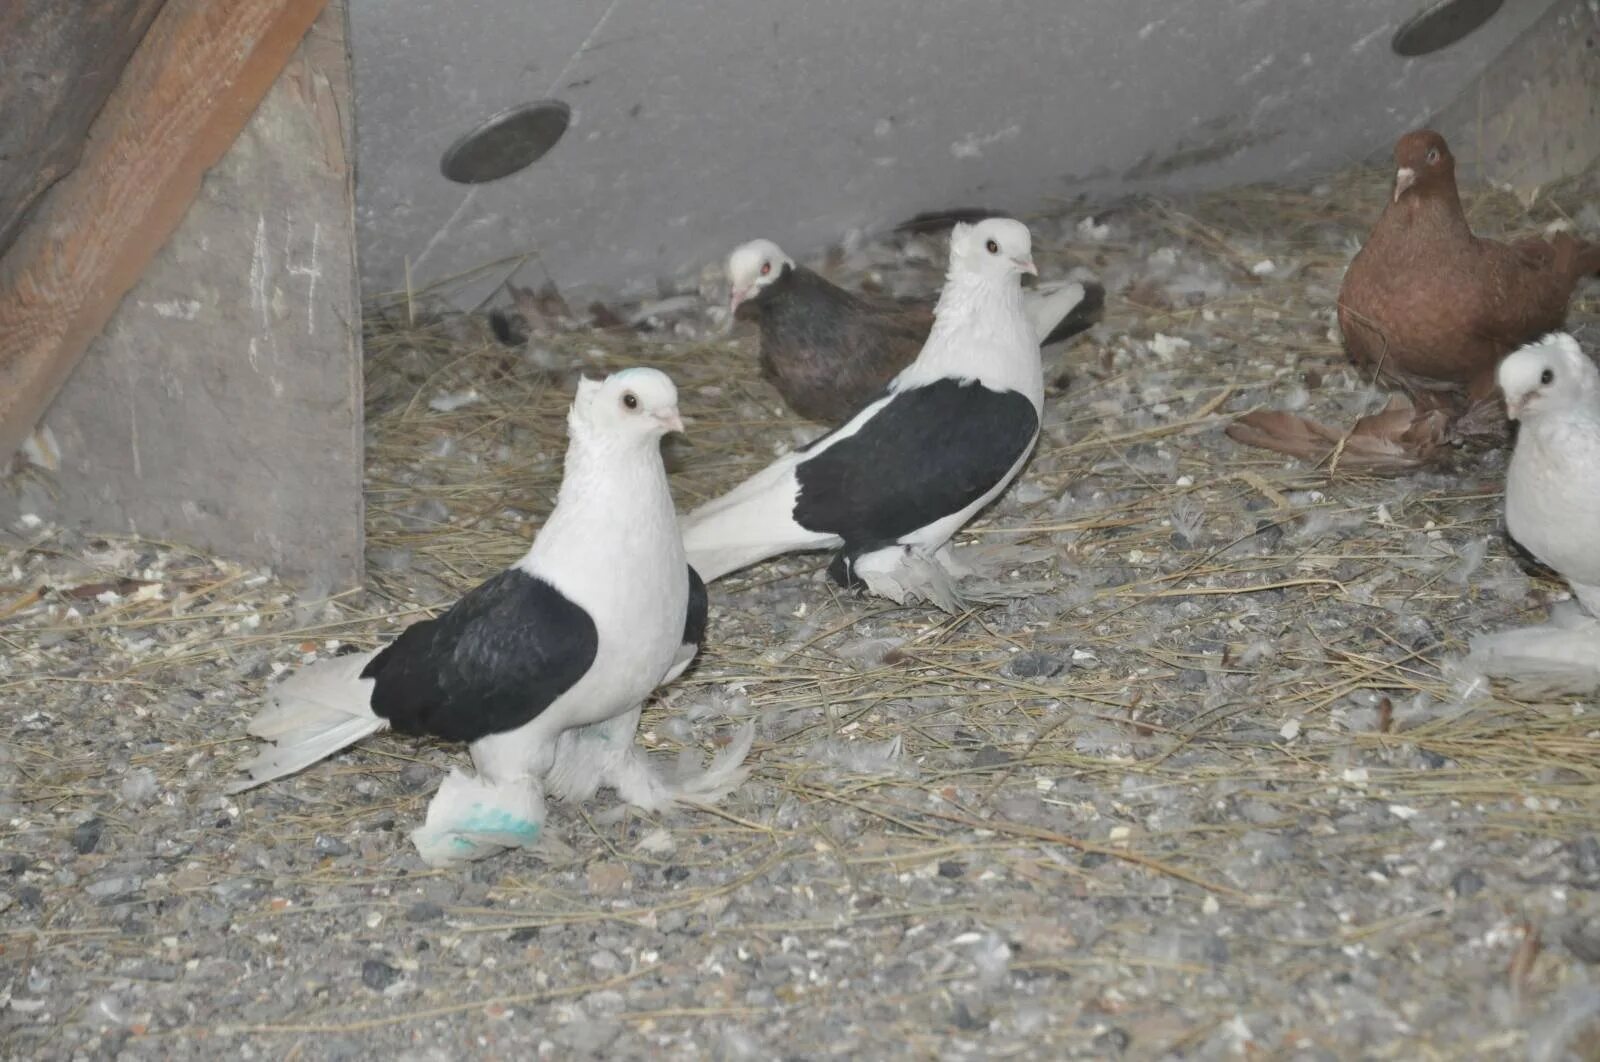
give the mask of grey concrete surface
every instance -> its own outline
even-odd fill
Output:
[[[1390,37],[1424,0],[1113,0],[969,2],[958,0],[820,0],[802,5],[776,0],[595,0],[534,4],[512,0],[352,0],[352,36],[361,130],[358,211],[367,290],[393,290],[426,285],[506,256],[537,254],[517,275],[520,284],[552,278],[568,293],[592,287],[631,294],[720,258],[731,244],[764,233],[801,253],[836,241],[852,229],[877,230],[924,210],[977,204],[1024,212],[1079,195],[1103,198],[1138,189],[1179,190],[1297,175],[1363,158],[1450,103],[1487,64],[1551,7],[1550,0],[1509,0],[1486,26],[1447,50],[1408,61],[1390,52]],[[439,158],[457,136],[507,106],[543,97],[561,98],[574,108],[573,126],[550,154],[517,176],[473,188],[449,183],[439,173]],[[473,302],[494,284],[464,285],[459,299]]]
[[[119,309],[44,417],[60,449],[59,470],[16,477],[0,495],[0,522],[9,523],[24,513],[102,533],[124,531],[212,550],[330,590],[357,585],[363,572],[361,365],[348,121],[351,113],[342,4],[331,5],[222,162],[212,170],[181,226]]]

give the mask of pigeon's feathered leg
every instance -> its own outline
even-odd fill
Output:
[[[743,762],[753,744],[754,726],[746,724],[704,770],[668,782],[650,763],[648,755],[635,742],[642,706],[614,719],[565,732],[558,743],[555,763],[547,779],[551,795],[563,800],[588,799],[601,784],[613,787],[625,803],[649,811],[662,811],[677,802],[715,803],[736,789],[750,772]]]
[[[948,613],[957,614],[977,605],[1006,601],[1044,590],[1044,583],[1003,583],[991,574],[995,567],[1040,560],[1037,551],[1002,546],[960,551],[948,541],[931,554],[914,546],[896,545],[862,553],[852,559],[841,555],[830,568],[830,574],[843,585],[861,584],[874,593],[901,604],[922,600]]]
[[[423,860],[432,866],[444,866],[468,860],[481,859],[510,848],[532,848],[538,843],[546,815],[542,777],[549,769],[556,743],[545,740],[518,739],[502,733],[481,740],[471,745],[476,777],[454,768],[439,787],[429,805],[424,823],[410,834]]]
[[[967,610],[973,602],[991,599],[962,585],[961,578],[966,571],[953,571],[945,565],[950,556],[946,551],[931,554],[912,546],[897,544],[860,554],[833,568],[833,574],[843,582],[858,581],[873,593],[900,604],[924,601],[948,613],[956,614]]]
[[[607,765],[605,780],[627,804],[649,811],[662,811],[677,803],[715,804],[737,789],[748,776],[750,769],[744,762],[753,744],[754,724],[746,723],[734,735],[726,746],[719,750],[705,767],[668,781],[661,777],[643,750],[631,742],[625,751]]]
[[[1572,582],[1570,586],[1574,594],[1585,611],[1594,617],[1600,618],[1600,585],[1589,585]]]

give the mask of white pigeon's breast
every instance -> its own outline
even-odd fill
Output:
[[[1506,488],[1506,519],[1508,531],[1520,544],[1567,579],[1588,584],[1600,583],[1600,430],[1539,432],[1525,427],[1509,467]]]
[[[651,693],[674,662],[681,645],[688,604],[687,565],[681,550],[662,558],[656,568],[628,570],[630,565],[618,566],[618,585],[589,606],[599,634],[595,664],[567,698],[572,707],[572,725],[584,725],[610,718],[634,707]],[[654,576],[656,570],[669,568],[677,577],[668,586]]]
[[[596,658],[586,674],[552,706],[553,722],[563,729],[601,721],[628,711],[649,695],[673,664],[681,643],[688,605],[688,569],[681,536],[664,476],[612,482],[581,503],[586,512],[563,527],[535,561],[533,573],[548,581],[589,615],[597,632]]]

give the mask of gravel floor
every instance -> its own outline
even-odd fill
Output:
[[[1277,1058],[1600,1057],[1600,729],[1592,702],[1521,704],[1454,666],[1471,632],[1535,619],[1564,592],[1511,560],[1498,528],[1502,452],[1462,453],[1452,467],[1399,479],[1351,479],[1234,446],[1221,432],[1229,416],[1260,405],[1305,408],[1340,424],[1383,401],[1340,356],[1330,314],[1342,267],[1385,195],[1385,174],[1355,171],[1318,185],[1032,219],[1044,275],[1085,267],[1108,285],[1106,322],[1046,360],[1053,391],[1033,464],[964,542],[1015,585],[1016,600],[957,617],[836,593],[815,557],[786,558],[714,585],[711,651],[646,714],[640,738],[664,763],[705,756],[747,717],[759,724],[752,779],[721,808],[614,818],[608,791],[587,806],[553,805],[547,847],[441,872],[421,865],[405,836],[459,750],[384,737],[284,782],[230,799],[220,789],[247,750],[242,728],[269,676],[345,643],[371,645],[518,554],[552,501],[573,371],[655,363],[679,379],[691,435],[668,446],[683,509],[811,434],[755,376],[750,336],[728,333],[715,280],[658,304],[539,319],[525,351],[496,346],[481,322],[390,306],[369,336],[369,588],[333,600],[168,544],[89,537],[37,523],[0,540],[0,689],[11,723],[0,751],[0,1035],[7,1058]],[[849,245],[822,264],[843,282],[909,292],[937,286],[941,238],[907,235]],[[1468,196],[1480,230],[1535,233],[1554,221],[1600,232],[1595,179],[1557,190],[1529,211],[1496,192]],[[1600,322],[1600,286],[1588,287],[1574,322]]]

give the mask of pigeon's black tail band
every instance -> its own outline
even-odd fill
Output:
[[[526,344],[529,338],[525,331],[519,328],[519,322],[502,310],[496,309],[489,312],[488,319],[490,327],[496,339],[505,346],[518,347]]]

